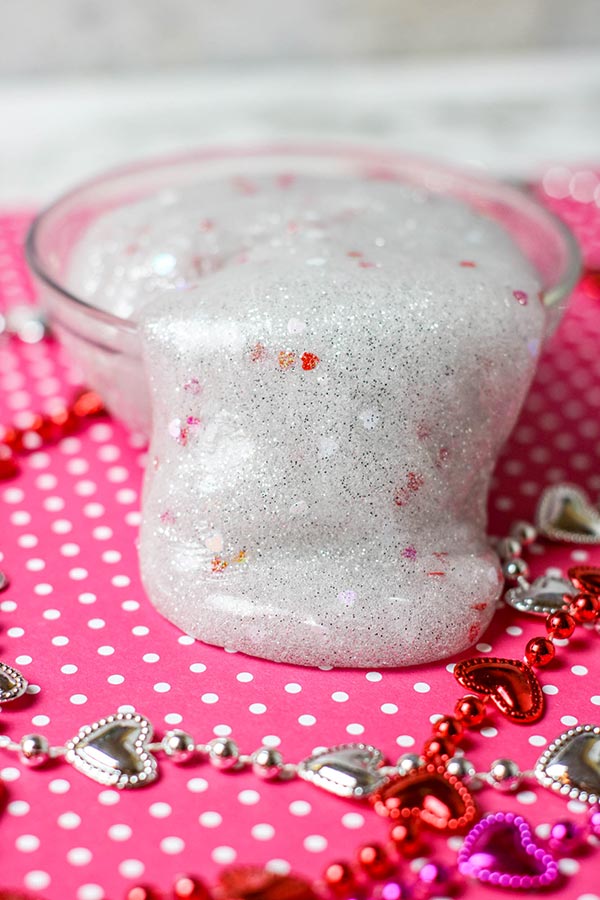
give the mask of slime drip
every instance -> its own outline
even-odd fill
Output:
[[[88,231],[71,266],[70,284],[94,304],[139,321],[152,400],[152,435],[144,494],[140,557],[143,579],[153,604],[183,630],[205,641],[273,659],[308,665],[389,666],[422,663],[458,652],[477,641],[490,619],[501,585],[498,564],[485,537],[485,502],[494,461],[516,418],[530,382],[545,324],[538,283],[530,266],[500,226],[460,202],[394,183],[357,178],[263,177],[207,183],[196,190],[158,195],[105,215]]]

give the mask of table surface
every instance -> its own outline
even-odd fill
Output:
[[[357,670],[314,670],[270,663],[205,645],[184,635],[154,612],[139,582],[135,545],[144,457],[143,443],[118,423],[107,419],[26,458],[21,475],[0,487],[1,564],[13,581],[1,598],[0,659],[21,669],[33,685],[28,696],[3,710],[2,730],[14,738],[35,730],[60,745],[83,726],[118,710],[140,710],[151,720],[158,735],[178,725],[202,741],[231,732],[245,752],[265,743],[279,747],[287,760],[298,761],[317,747],[361,739],[380,747],[389,758],[419,747],[428,734],[432,715],[450,712],[460,690],[451,673],[453,659],[426,667],[368,672]],[[175,872],[191,870],[213,882],[222,866],[231,862],[260,864],[317,878],[326,862],[348,857],[366,840],[386,841],[386,823],[363,804],[335,798],[305,783],[263,784],[250,773],[221,773],[202,763],[181,767],[163,764],[159,781],[141,791],[121,792],[104,788],[60,762],[41,770],[23,769],[7,751],[1,751],[0,772],[10,796],[2,821],[4,848],[1,882],[52,900],[121,900],[128,886],[142,879],[167,891]],[[597,300],[580,290],[545,354],[521,418],[498,465],[490,505],[490,531],[504,534],[513,518],[530,518],[542,487],[568,479],[599,495],[600,319]],[[494,758],[511,756],[528,770],[549,742],[574,724],[599,722],[597,633],[581,630],[540,678],[548,707],[542,722],[526,727],[508,723],[496,712],[466,741],[465,751],[479,769],[486,769]],[[80,378],[62,349],[52,341],[32,345],[0,344],[0,410],[2,422],[27,409],[44,409],[55,397],[67,400]],[[486,788],[478,798],[483,811],[515,810],[527,817],[541,840],[551,822],[566,816],[583,821],[585,809],[526,781],[517,795],[505,796]],[[20,250],[27,213],[0,216],[0,302],[8,305],[34,297]],[[540,622],[502,607],[475,652],[520,658],[527,640],[540,632]],[[587,856],[562,859],[562,897],[597,899],[597,863],[592,849]],[[600,563],[600,550],[537,543],[532,550],[532,572],[562,571],[576,560]],[[458,839],[431,836],[428,852],[452,860]],[[496,892],[467,884],[463,895],[485,899]]]

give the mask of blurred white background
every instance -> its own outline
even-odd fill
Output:
[[[600,0],[181,0],[0,0],[0,204],[39,204],[79,179],[113,163],[208,142],[267,139],[278,136],[316,136],[379,142],[519,178],[530,176],[548,162],[600,163]]]

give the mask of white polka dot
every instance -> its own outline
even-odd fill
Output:
[[[298,717],[298,723],[304,726],[311,726],[317,723],[316,717],[310,714],[304,714]]]
[[[44,611],[42,615],[45,620],[51,621],[55,621],[61,617],[61,612],[56,609],[51,608]]]
[[[52,593],[53,589],[52,585],[45,583],[39,583],[34,586],[34,593],[39,596],[46,596]]]
[[[376,671],[373,671],[366,673],[365,678],[370,682],[376,683],[382,681],[382,674]]]
[[[327,847],[328,843],[326,837],[316,834],[306,836],[303,842],[303,846],[307,851],[317,853],[323,852]]]
[[[116,498],[118,503],[125,504],[129,504],[135,502],[137,499],[137,494],[135,490],[129,489],[120,489],[116,494]]]
[[[77,893],[77,900],[105,900],[105,894],[103,889],[100,885],[93,883],[87,883],[89,884],[84,884],[79,887]]]
[[[145,653],[142,658],[144,662],[149,663],[154,663],[159,662],[160,658],[159,654],[155,653]]]
[[[520,636],[523,632],[522,627],[513,625],[511,625],[506,628],[506,633],[512,636]]]
[[[220,846],[213,849],[211,856],[214,862],[222,865],[226,865],[233,862],[235,860],[237,855],[235,850],[229,846]]]
[[[161,840],[160,847],[163,852],[170,855],[175,855],[181,853],[185,848],[185,842],[180,836],[167,836]]]
[[[51,780],[48,786],[51,793],[56,794],[62,794],[66,793],[70,790],[71,786],[70,782],[65,779],[59,778]]]
[[[251,673],[247,672],[241,672],[236,675],[237,680],[242,683],[248,683],[252,681],[254,677]]]
[[[172,813],[172,809],[171,805],[166,802],[162,801],[158,801],[151,804],[149,808],[149,814],[154,818],[159,818],[159,819],[168,817]]]
[[[399,735],[396,739],[396,743],[400,746],[405,748],[414,746],[415,742],[415,738],[409,735],[403,735]]]
[[[349,694],[343,691],[334,691],[331,696],[332,700],[340,703],[345,702],[349,700]]]
[[[219,696],[215,693],[208,692],[201,695],[201,701],[206,704],[213,704],[218,702]]]
[[[533,735],[529,737],[529,743],[533,746],[538,746],[536,747],[544,746],[547,742],[545,737],[541,735]]]
[[[15,800],[10,802],[7,806],[7,812],[11,815],[16,817],[20,817],[25,815],[30,812],[30,807],[29,803],[23,800]]]
[[[196,642],[194,637],[185,634],[181,635],[177,638],[178,643],[185,646],[191,646]]]
[[[92,859],[92,852],[87,848],[81,847],[77,847],[67,851],[67,860],[73,865],[78,866],[87,865]]]
[[[304,816],[308,815],[312,811],[312,807],[310,803],[306,801],[302,800],[292,801],[289,805],[289,811],[292,815],[299,816]]]
[[[120,561],[122,557],[120,552],[114,549],[103,552],[102,557],[103,562],[110,564],[114,564]]]
[[[104,515],[105,511],[104,507],[99,503],[95,502],[91,502],[84,505],[83,512],[86,517],[93,518],[98,518]]]
[[[78,599],[80,603],[86,605],[93,604],[97,598],[95,594],[90,592],[84,592],[78,595]]]
[[[263,841],[271,840],[275,835],[275,829],[271,824],[265,823],[258,823],[252,827],[251,832],[252,837],[256,840]]]
[[[577,900],[600,900],[600,895],[596,894],[588,893],[587,893],[579,895],[576,899]]]
[[[121,608],[125,611],[129,612],[133,612],[138,610],[140,605],[137,601],[133,600],[126,600],[121,604]]]
[[[517,793],[516,797],[519,802],[526,805],[530,805],[536,803],[538,798],[536,794],[532,791],[525,790]]]
[[[200,778],[196,777],[191,779],[187,783],[187,788],[190,792],[195,793],[200,793],[205,792],[208,788],[208,782],[204,778]]]
[[[287,875],[291,870],[291,864],[286,860],[276,858],[268,861],[265,865],[266,870],[273,873],[281,875]]]
[[[564,858],[559,860],[558,865],[559,871],[564,875],[570,876],[575,874],[579,871],[580,867],[579,862],[573,859],[569,858]]]
[[[222,816],[218,812],[212,811],[204,811],[199,817],[199,822],[203,827],[210,828],[218,827],[222,822]]]
[[[479,652],[483,653],[487,653],[491,651],[492,649],[492,645],[488,643],[484,642],[483,642],[476,644],[476,648]]]
[[[578,814],[586,812],[588,808],[584,802],[576,800],[572,800],[567,803],[567,807],[569,811],[575,814]]]
[[[19,638],[21,637],[26,633],[22,627],[11,627],[6,632],[7,636],[13,638]]]
[[[7,613],[15,611],[18,607],[16,601],[5,600],[0,603],[0,610]]]
[[[86,695],[77,693],[70,697],[70,702],[75,705],[82,705],[86,703],[88,699]]]
[[[166,724],[173,725],[177,725],[181,723],[183,719],[183,715],[176,713],[169,713],[164,716],[164,720]]]
[[[114,673],[107,677],[107,682],[110,684],[117,685],[121,684],[125,681],[125,677],[123,675]]]
[[[85,568],[81,567],[75,567],[69,571],[69,577],[73,580],[79,581],[88,578],[88,572]]]
[[[418,682],[413,685],[414,690],[419,693],[428,693],[431,689],[429,684],[425,682]]]
[[[206,665],[202,663],[198,662],[199,663],[192,663],[189,667],[190,671],[197,673],[201,673],[206,671]]]
[[[66,830],[70,830],[78,828],[81,823],[81,817],[76,813],[71,811],[67,811],[58,816],[57,823],[59,827]]]
[[[66,534],[72,531],[73,525],[69,520],[63,519],[57,519],[52,523],[51,528],[55,533],[60,534]]]
[[[132,830],[129,825],[122,823],[116,823],[109,827],[108,832],[109,837],[114,841],[124,841],[129,839],[132,834]]]
[[[112,528],[104,525],[95,527],[92,532],[93,537],[98,540],[107,540],[111,538],[113,534]]]
[[[487,726],[480,729],[480,734],[487,738],[492,738],[497,736],[498,731],[495,727],[491,726]]]
[[[383,703],[380,708],[383,713],[388,715],[392,715],[398,713],[398,705],[391,703]]]
[[[97,648],[97,653],[102,656],[112,656],[115,652],[115,647],[108,645],[103,645]]]
[[[135,636],[145,636],[149,634],[149,629],[147,626],[139,625],[132,628],[132,634]]]
[[[578,719],[571,715],[566,715],[561,717],[561,723],[566,726],[570,727],[574,726],[578,724]]]
[[[21,547],[26,549],[30,549],[38,545],[38,538],[34,535],[29,534],[25,534],[20,536],[17,542]]]
[[[535,834],[542,839],[545,840],[550,836],[551,830],[551,825],[548,823],[542,823],[535,827]]]
[[[584,676],[588,674],[588,670],[585,666],[581,665],[573,665],[571,669],[572,674],[579,676]]]
[[[75,543],[66,543],[61,546],[60,551],[63,556],[70,557],[77,556],[80,552],[80,546]]]
[[[136,711],[134,706],[129,704],[124,704],[119,706],[117,711],[120,713],[135,713],[135,710]]]
[[[267,734],[262,737],[262,742],[263,746],[274,748],[281,746],[281,739],[278,735]]]
[[[69,643],[69,638],[64,635],[57,635],[52,638],[51,641],[54,646],[67,646]]]
[[[549,684],[545,684],[542,688],[543,693],[549,695],[556,695],[559,691],[559,690],[556,686]]]
[[[359,813],[354,812],[350,812],[343,815],[341,821],[343,826],[349,829],[358,829],[364,826],[365,821],[364,816]]]
[[[89,620],[87,624],[90,629],[94,630],[98,630],[102,629],[107,625],[104,619],[98,618],[94,618]]]
[[[171,691],[171,685],[166,682],[158,682],[153,685],[154,691],[158,693],[165,693]]]
[[[260,703],[252,703],[248,708],[251,713],[258,715],[264,714],[267,710],[266,704]]]
[[[0,770],[0,779],[1,779],[7,782],[12,782],[18,780],[22,774],[18,768],[9,766],[4,768]]]
[[[121,575],[115,575],[111,580],[111,584],[116,587],[126,587],[130,585],[130,580],[129,576],[123,574]]]
[[[590,698],[591,703],[598,706],[600,705],[600,695],[595,695]]]
[[[260,801],[260,794],[254,790],[249,789],[241,791],[238,795],[238,801],[243,805],[247,805],[249,806],[254,805]]]
[[[365,728],[362,724],[358,723],[349,723],[346,727],[346,733],[353,735],[359,735],[364,734]]]
[[[27,655],[20,655],[16,657],[16,663],[20,666],[24,666],[28,665],[33,661],[31,656]]]
[[[126,859],[121,862],[118,868],[119,872],[123,877],[130,878],[138,878],[144,873],[145,867],[143,863],[139,860],[133,859]]]
[[[24,875],[24,882],[26,887],[31,890],[44,890],[50,885],[51,881],[50,875],[46,872],[41,870],[33,870]]]
[[[35,852],[40,847],[40,838],[31,834],[21,834],[16,838],[15,845],[18,850],[25,853]]]
[[[43,714],[40,714],[33,716],[31,721],[34,726],[39,727],[45,727],[50,723],[50,719],[47,715]]]
[[[294,694],[298,693],[302,691],[302,686],[297,683],[292,682],[288,683],[284,686],[284,689],[287,693]]]
[[[27,570],[34,572],[41,571],[45,568],[46,564],[44,560],[37,558],[34,558],[27,560],[26,565]]]

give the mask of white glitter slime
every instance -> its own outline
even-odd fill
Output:
[[[500,226],[460,203],[395,183],[305,176],[286,180],[262,176],[249,182],[224,180],[181,193],[170,192],[107,214],[88,231],[71,269],[70,284],[95,304],[139,320],[152,399],[152,434],[144,496],[140,556],[143,579],[152,602],[171,621],[201,640],[277,660],[309,665],[394,666],[422,663],[456,653],[477,641],[490,619],[502,584],[497,561],[487,544],[485,510],[491,470],[513,425],[533,375],[546,317],[534,271]]]

